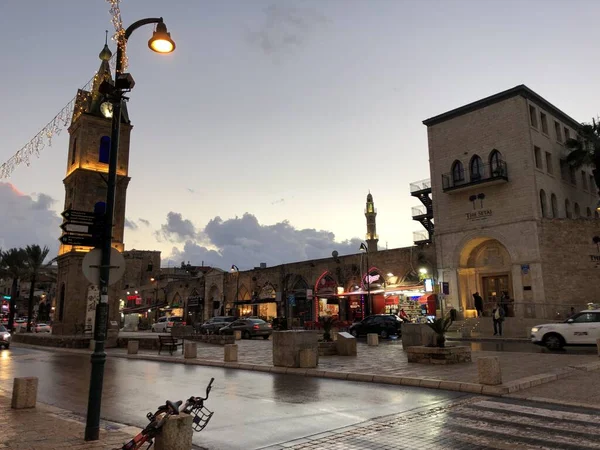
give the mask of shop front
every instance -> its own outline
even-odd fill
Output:
[[[187,317],[185,320],[188,325],[193,325],[202,323],[204,319],[204,298],[196,293],[194,293],[187,298]]]
[[[276,292],[272,285],[268,284],[261,288],[250,300],[241,300],[234,302],[237,309],[238,317],[258,317],[269,322],[278,317],[278,297]]]
[[[326,316],[332,316],[339,320],[340,314],[340,300],[338,296],[338,288],[337,283],[329,272],[325,272],[320,276],[315,285],[314,297],[315,309],[314,321],[319,322],[319,317]]]

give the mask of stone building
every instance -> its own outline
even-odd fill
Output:
[[[567,166],[565,140],[576,137],[581,124],[525,86],[521,85],[426,120],[428,139],[437,267],[439,281],[449,282],[450,291],[448,301],[467,316],[474,316],[473,293],[480,292],[488,312],[503,296],[508,298],[508,314],[523,318],[557,317],[568,311],[571,305],[580,307],[599,298],[600,290],[598,261],[599,251],[596,241],[600,242],[596,208],[598,198],[591,169],[587,167],[576,170]]]

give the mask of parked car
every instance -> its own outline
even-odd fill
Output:
[[[37,323],[34,328],[34,332],[39,333],[51,333],[51,326],[47,324],[43,323]]]
[[[160,317],[156,323],[152,325],[152,332],[170,332],[172,327],[176,325],[186,325],[181,316],[172,316],[168,317],[164,316]]]
[[[387,338],[391,335],[401,335],[401,330],[402,320],[396,315],[379,314],[366,317],[366,318],[361,321],[353,324],[349,327],[349,332],[356,337],[372,333],[376,333],[382,338]]]
[[[201,334],[214,334],[218,333],[221,328],[230,323],[231,323],[237,319],[231,316],[215,316],[205,322],[199,326],[198,331]]]
[[[234,333],[234,331],[241,331],[242,338],[246,339],[250,339],[254,337],[262,336],[264,340],[269,339],[273,331],[272,325],[261,319],[238,319],[223,327],[219,330],[219,334],[230,335]]]
[[[531,337],[532,343],[539,345],[544,345],[550,349],[560,349],[565,346],[586,345],[596,345],[596,340],[600,338],[600,309],[585,310],[575,314],[564,322],[560,323],[551,323],[533,326],[531,330]]]
[[[8,331],[4,325],[0,325],[0,346],[4,346],[7,350],[10,346],[11,340],[11,335]]]

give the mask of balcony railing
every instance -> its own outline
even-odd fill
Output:
[[[491,164],[486,164],[480,165],[478,171],[467,172],[466,170],[457,170],[448,173],[442,174],[442,184],[444,192],[445,192],[470,186],[495,181],[508,181],[508,174],[506,162],[500,160]]]
[[[428,214],[427,208],[423,205],[418,205],[420,206],[412,207],[411,210],[412,216],[413,218],[426,215]]]
[[[431,180],[429,179],[424,179],[426,180],[421,180],[416,182],[410,183],[410,192],[412,193],[421,191],[429,189],[431,189]]]
[[[413,240],[415,243],[420,242],[429,241],[429,236],[428,232],[423,230],[424,231],[417,231],[413,232]]]

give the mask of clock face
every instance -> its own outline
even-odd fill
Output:
[[[109,102],[103,102],[100,106],[101,113],[107,118],[112,118],[113,112],[113,105]]]

